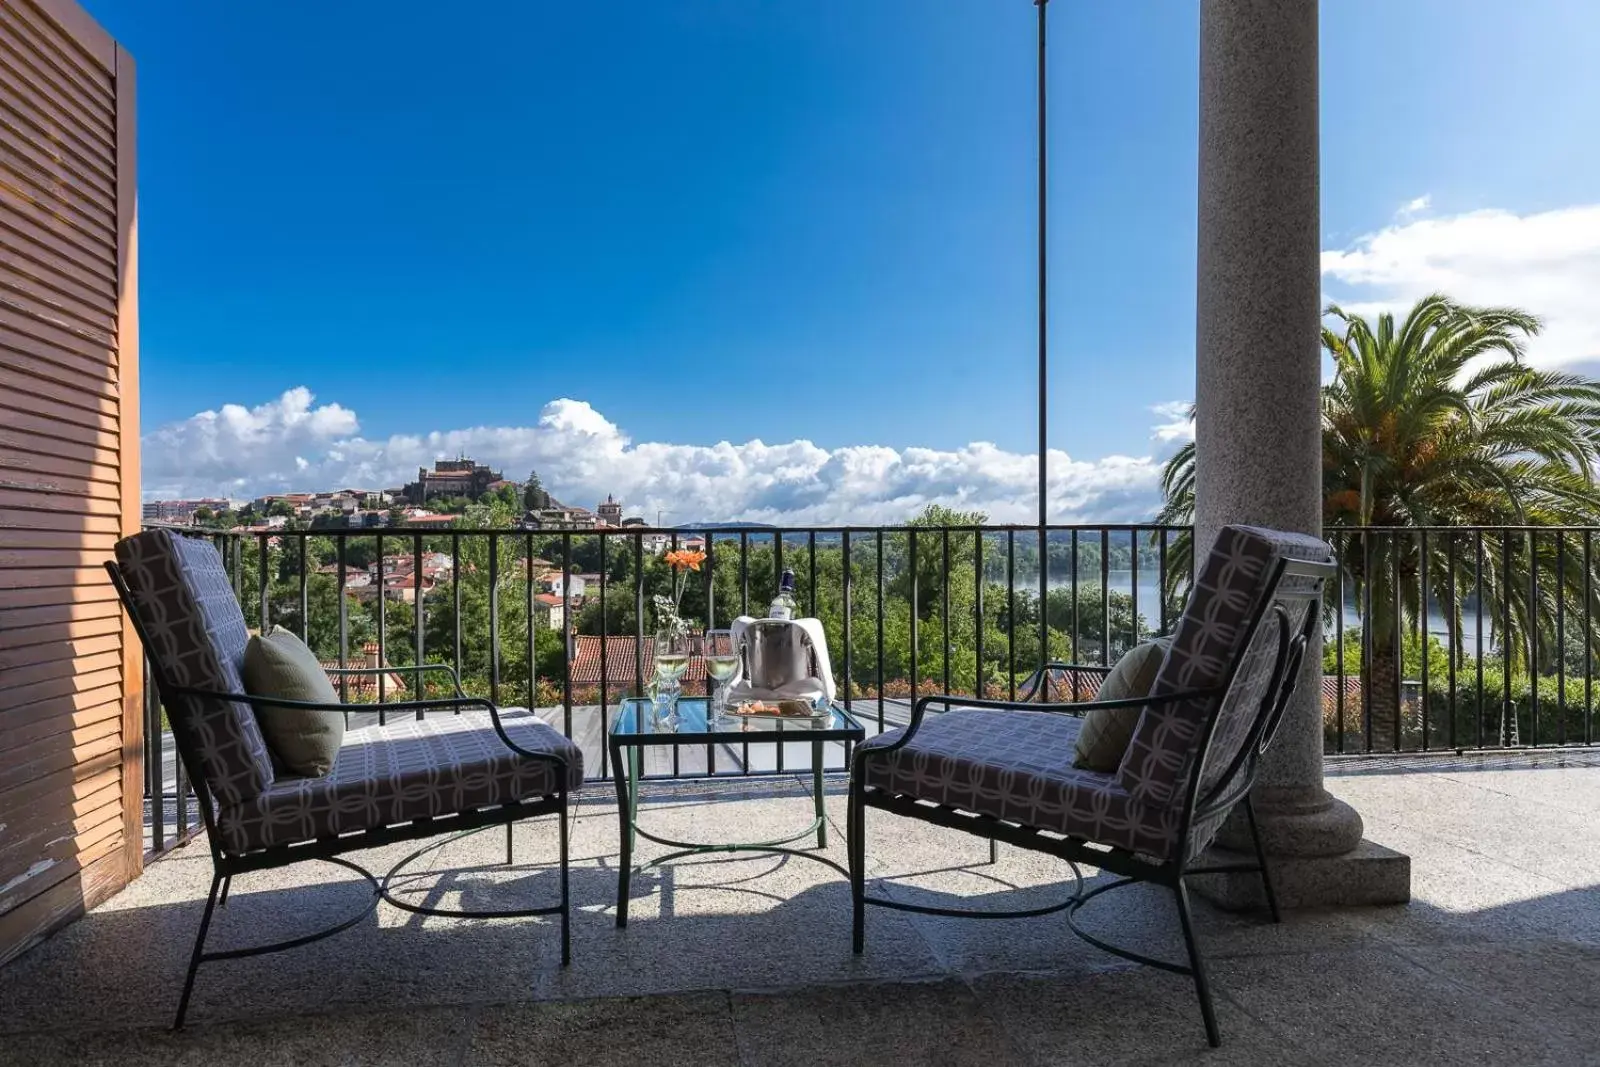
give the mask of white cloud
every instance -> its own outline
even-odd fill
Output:
[[[1323,280],[1333,299],[1354,313],[1367,314],[1383,310],[1402,311],[1421,296],[1437,291],[1467,303],[1516,306],[1538,315],[1546,321],[1543,333],[1529,344],[1530,359],[1545,366],[1600,358],[1600,244],[1600,203],[1520,215],[1505,210],[1482,210],[1459,215],[1405,220],[1359,239],[1348,249],[1322,251]]]
[[[1396,212],[1397,218],[1408,218],[1427,210],[1431,204],[1431,195],[1425,194],[1406,202]]]
[[[674,522],[746,520],[800,525],[893,523],[906,520],[931,503],[986,512],[996,522],[1027,522],[1035,519],[1036,459],[983,441],[950,450],[865,444],[827,450],[808,441],[695,444],[636,442],[584,400],[551,400],[533,426],[464,428],[371,440],[361,437],[356,413],[333,403],[315,407],[309,390],[298,388],[253,409],[234,405],[159,427],[143,438],[144,496],[153,499],[222,495],[248,499],[268,492],[401,485],[434,460],[467,454],[519,480],[536,468],[546,488],[563,501],[590,506],[610,493],[627,502],[628,512],[653,519],[659,508]],[[1175,402],[1154,409],[1167,424],[1155,428],[1152,455],[1076,459],[1056,449],[1049,453],[1052,521],[1131,520],[1151,517],[1159,505],[1160,461],[1183,436],[1188,404]]]
[[[1194,439],[1194,423],[1191,417],[1192,401],[1168,401],[1152,406],[1150,410],[1162,420],[1152,430],[1152,438],[1162,446],[1181,445]]]

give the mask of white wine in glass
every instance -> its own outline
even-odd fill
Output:
[[[741,657],[735,652],[708,654],[705,658],[707,674],[718,685],[711,704],[713,721],[726,719],[728,685],[740,669]]]
[[[738,671],[740,660],[738,654],[728,653],[726,654],[712,654],[705,657],[706,669],[709,676],[718,683],[725,683],[731,680]]]
[[[656,671],[659,679],[663,682],[677,682],[687,670],[689,657],[686,653],[670,652],[659,653],[655,658]]]

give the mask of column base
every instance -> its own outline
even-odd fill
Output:
[[[1348,852],[1329,856],[1268,856],[1277,901],[1283,909],[1404,904],[1410,900],[1411,857],[1364,839]],[[1189,884],[1200,895],[1227,911],[1265,908],[1266,900],[1258,873],[1194,876]],[[1249,863],[1254,856],[1215,845],[1205,856],[1203,863]]]

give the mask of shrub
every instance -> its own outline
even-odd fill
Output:
[[[1471,662],[1458,670],[1453,694],[1445,678],[1430,677],[1425,708],[1420,685],[1407,684],[1401,701],[1398,744],[1393,720],[1371,723],[1372,751],[1494,747],[1511,742],[1522,745],[1549,745],[1588,739],[1600,718],[1600,689],[1585,697],[1583,679],[1567,679],[1564,696],[1559,676],[1540,676],[1535,686],[1525,674],[1512,673],[1508,706],[1505,676],[1499,665],[1485,665],[1480,691],[1476,663]],[[1358,678],[1347,676],[1344,709],[1344,752],[1367,751],[1367,727]],[[1321,697],[1326,752],[1339,752],[1338,696],[1325,684]]]

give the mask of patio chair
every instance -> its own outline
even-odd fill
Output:
[[[865,904],[942,915],[1014,917],[1065,910],[1068,925],[1079,937],[1120,957],[1193,977],[1208,1041],[1221,1044],[1203,957],[1195,937],[1188,896],[1188,879],[1208,873],[1259,872],[1272,919],[1280,916],[1249,795],[1261,756],[1272,741],[1299,675],[1308,642],[1321,624],[1320,603],[1324,584],[1333,573],[1330,546],[1312,537],[1231,525],[1222,530],[1195,583],[1149,697],[1084,703],[1035,703],[932,694],[915,702],[909,724],[859,745],[852,760],[848,815],[854,951],[863,951]],[[1026,910],[973,912],[866,895],[866,813],[868,806],[991,839],[1061,857],[1071,868],[1077,889],[1063,902]],[[1140,881],[1172,889],[1188,964],[1156,959],[1106,943],[1077,926],[1076,912],[1102,893]],[[1086,712],[1096,707],[1143,707],[1132,739],[1116,772],[1100,773],[1073,767],[1074,745]],[[1251,862],[1220,864],[1202,858],[1231,810],[1240,803],[1255,847]],[[1085,892],[1080,863],[1118,877]],[[952,710],[927,716],[935,704]]]
[[[366,918],[381,899],[415,913],[476,918],[559,915],[563,966],[570,961],[567,796],[583,782],[580,750],[553,728],[528,714],[507,715],[488,701],[466,697],[452,669],[443,664],[347,669],[341,673],[448,674],[455,696],[358,705],[322,704],[246,694],[240,677],[249,633],[220,555],[208,541],[160,529],[120,540],[107,570],[146,652],[152,677],[171,725],[178,755],[194,788],[213,863],[213,876],[173,1024],[182,1029],[200,964],[296,948],[347,929]],[[555,815],[559,837],[559,904],[495,912],[432,908],[394,897],[389,886],[402,869],[437,845],[425,847],[399,861],[381,879],[341,855],[354,850],[506,825],[509,864],[513,822],[543,814]],[[318,859],[356,871],[369,882],[373,894],[358,913],[326,929],[283,941],[207,953],[204,945],[215,907],[225,905],[233,876]],[[256,719],[255,708],[268,704],[342,716],[354,708],[409,714],[386,725],[347,731],[332,770],[322,778],[287,777],[276,771]]]

